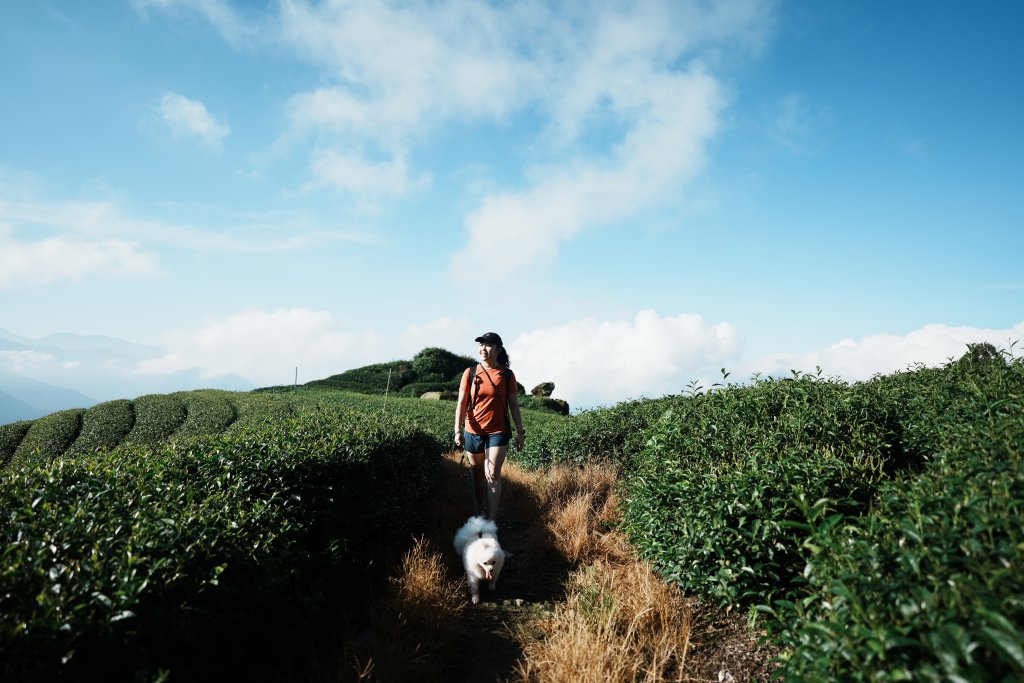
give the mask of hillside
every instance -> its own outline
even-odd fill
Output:
[[[437,392],[441,399],[452,400],[456,398],[461,377],[466,368],[472,367],[477,361],[467,356],[460,356],[439,347],[428,347],[419,352],[412,360],[401,360],[364,366],[322,379],[309,382],[303,386],[335,389],[373,395],[391,394],[410,397],[419,397],[428,392]],[[549,398],[554,387],[554,383],[544,382],[536,388],[535,395],[527,395],[523,384],[517,384],[522,408],[553,411],[565,415],[569,415],[569,404],[563,400]]]
[[[583,587],[576,597],[540,574],[546,602],[521,645],[520,673],[589,649],[576,644],[556,657],[557,638],[540,635],[596,629],[612,655],[630,624],[608,621],[637,590],[613,595],[569,554],[554,566],[533,556],[525,538],[535,532],[572,539],[556,520],[527,512],[556,490],[550,476],[570,485],[590,466],[611,462],[617,474],[615,510],[602,511],[596,532],[618,531],[667,585],[707,613],[743,615],[751,634],[763,633],[785,680],[1020,680],[1024,673],[1024,529],[1024,360],[981,344],[942,368],[918,368],[853,384],[803,373],[634,402],[568,416],[524,410],[529,439],[508,464],[543,474],[535,490],[511,486],[502,530],[520,558],[510,561],[506,597],[529,600],[532,573],[552,570]],[[270,671],[292,674],[332,658],[342,622],[361,624],[393,574],[437,504],[453,496],[438,488],[458,463],[449,458],[452,403],[305,386],[261,392],[202,391],[148,395],[0,426],[0,503],[5,564],[0,574],[0,675],[4,680],[83,679],[102,670],[114,678],[153,679],[166,670],[183,679],[267,678]],[[425,660],[432,626],[410,631],[399,622],[407,657],[441,681],[452,659]],[[643,664],[652,681],[673,680],[690,667],[682,654]],[[737,680],[763,680],[760,665],[726,672]],[[711,618],[691,646],[711,643],[717,618]],[[571,485],[560,502],[588,519],[593,507],[574,507]],[[505,677],[516,650],[505,648]],[[487,621],[472,611],[466,625]],[[534,568],[516,575],[516,561]],[[436,547],[444,548],[445,522]]]

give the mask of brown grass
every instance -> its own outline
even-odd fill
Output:
[[[391,596],[377,608],[370,632],[348,641],[339,680],[378,681],[444,681],[446,665],[472,657],[494,657],[495,651],[478,640],[483,617],[508,619],[505,642],[514,637],[523,654],[509,673],[513,681],[643,681],[652,683],[720,679],[726,671],[738,682],[768,680],[772,667],[767,663],[771,653],[759,644],[738,614],[724,614],[683,596],[676,586],[666,584],[639,558],[625,536],[614,528],[619,516],[616,467],[604,463],[530,471],[508,461],[503,470],[504,486],[499,523],[512,527],[517,551],[507,564],[512,580],[533,587],[546,581],[565,586],[545,600],[565,596],[551,607],[542,603],[506,612],[482,612],[468,603],[461,566],[451,547],[451,536],[472,511],[472,490],[457,453],[445,458],[442,489],[431,500],[426,533],[405,556]]]
[[[684,681],[690,638],[690,615],[688,605],[676,587],[664,584],[635,554],[623,534],[610,529],[618,514],[616,489],[617,471],[611,465],[595,464],[578,469],[553,468],[545,472],[516,474],[534,480],[533,487],[540,491],[547,511],[545,526],[557,551],[579,568],[569,576],[565,600],[554,608],[554,612],[521,625],[517,632],[525,652],[514,673],[514,681]]]
[[[431,670],[436,661],[455,649],[460,635],[459,618],[465,606],[462,584],[451,579],[442,559],[425,538],[420,538],[403,557],[400,576],[392,579],[393,594],[381,603],[375,612],[370,634],[349,644],[346,655],[350,670],[343,672],[343,678],[362,681],[391,681],[434,680]]]
[[[515,679],[523,681],[646,681],[653,682],[686,680],[685,668],[690,641],[689,610],[679,590],[665,584],[642,563],[634,562],[622,565],[600,560],[572,574],[567,598],[544,623],[529,625],[535,631],[538,627],[546,636],[541,639],[532,639],[524,646],[524,654],[515,671]]]

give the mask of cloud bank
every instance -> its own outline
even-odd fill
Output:
[[[7,288],[49,284],[64,281],[76,282],[86,278],[121,279],[140,279],[157,275],[160,271],[156,257],[140,248],[139,243],[119,239],[87,240],[64,237],[53,237],[35,241],[26,241],[9,238],[0,233],[0,288]]]
[[[967,351],[968,344],[987,342],[1006,351],[1013,342],[1024,342],[1024,321],[1005,329],[998,329],[930,324],[904,335],[884,334],[866,336],[859,339],[844,339],[825,349],[803,354],[778,354],[767,356],[741,368],[749,374],[759,372],[764,375],[787,375],[793,370],[814,373],[819,366],[825,376],[835,376],[848,381],[866,380],[878,373],[885,374],[907,369],[913,365],[939,366],[951,359],[957,359]]]
[[[543,381],[553,381],[556,386],[555,397],[564,398],[574,407],[590,407],[643,396],[651,397],[680,392],[695,373],[738,357],[743,347],[738,331],[728,323],[711,324],[698,315],[660,316],[650,309],[638,312],[633,320],[605,321],[582,319],[559,326],[526,333],[515,338],[508,346],[517,376],[528,389]]]
[[[199,367],[206,378],[234,374],[245,377],[258,386],[291,384],[297,366],[300,383],[327,377],[355,367],[398,359],[409,359],[425,346],[436,346],[457,349],[473,337],[466,320],[444,318],[419,325],[413,325],[397,333],[349,329],[329,312],[300,308],[272,310],[251,309],[208,321],[202,328],[173,332],[164,342],[169,352],[163,356],[141,362],[135,367],[138,374],[167,374]]]

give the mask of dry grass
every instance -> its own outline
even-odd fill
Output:
[[[371,630],[347,644],[341,674],[331,680],[386,681],[445,681],[445,667],[468,658],[493,658],[496,652],[480,640],[480,617],[506,619],[505,643],[514,638],[523,654],[508,675],[514,681],[643,681],[653,683],[673,681],[720,680],[727,671],[735,682],[769,680],[769,655],[737,615],[723,614],[684,597],[676,586],[667,585],[638,557],[624,535],[614,529],[619,513],[616,491],[619,472],[609,464],[527,471],[508,461],[503,470],[504,485],[499,526],[506,525],[517,548],[507,567],[522,590],[547,581],[564,587],[546,599],[565,597],[552,606],[483,613],[468,605],[461,565],[451,548],[451,536],[472,511],[472,489],[456,452],[445,459],[442,490],[431,501],[426,535],[406,554],[390,597],[377,608]]]
[[[351,668],[343,673],[343,677],[361,681],[413,681],[434,680],[433,666],[436,661],[455,650],[460,636],[459,618],[465,606],[462,584],[452,580],[442,558],[423,537],[403,557],[400,576],[392,579],[394,593],[389,599],[382,601],[374,615],[371,633],[360,641],[350,644],[345,657]]]
[[[544,623],[531,624],[531,632],[539,628],[546,636],[541,639],[531,639],[524,645],[524,654],[515,671],[515,679],[523,681],[643,681],[654,682],[687,680],[685,672],[690,639],[689,611],[682,595],[674,587],[666,585],[642,563],[634,562],[622,565],[600,560],[572,574],[566,599]]]
[[[592,463],[579,468],[560,466],[543,470],[529,471],[509,462],[503,470],[503,475],[511,484],[509,488],[518,491],[528,491],[535,499],[533,503],[537,510],[537,517],[542,524],[535,525],[537,534],[536,547],[549,546],[567,561],[574,565],[612,554],[623,559],[629,556],[628,544],[610,544],[604,532],[618,515],[615,492],[619,474],[614,465],[606,463]]]
[[[525,652],[514,673],[516,681],[684,681],[690,638],[690,614],[686,600],[675,586],[666,585],[643,563],[638,560],[624,536],[610,528],[618,514],[616,492],[617,472],[613,466],[598,464],[579,469],[557,468],[535,473],[515,473],[534,480],[531,487],[538,491],[544,503],[546,528],[557,552],[579,568],[569,576],[565,599],[551,614],[521,625],[517,632]]]

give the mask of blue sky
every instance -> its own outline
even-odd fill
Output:
[[[714,381],[723,366],[736,377],[814,368],[852,380],[921,363],[940,363],[977,340],[1005,345],[1024,336],[1024,88],[1024,4],[1009,2],[542,2],[362,2],[135,0],[94,2],[0,2],[0,328],[31,339],[57,332],[107,335],[158,347],[153,357],[112,369],[132,378],[237,374],[259,386],[314,379],[368,363],[409,357],[428,345],[473,354],[473,337],[492,328],[502,334],[523,384],[555,381],[557,395],[580,407],[681,390],[690,380]],[[87,390],[48,354],[0,350],[0,368]]]

